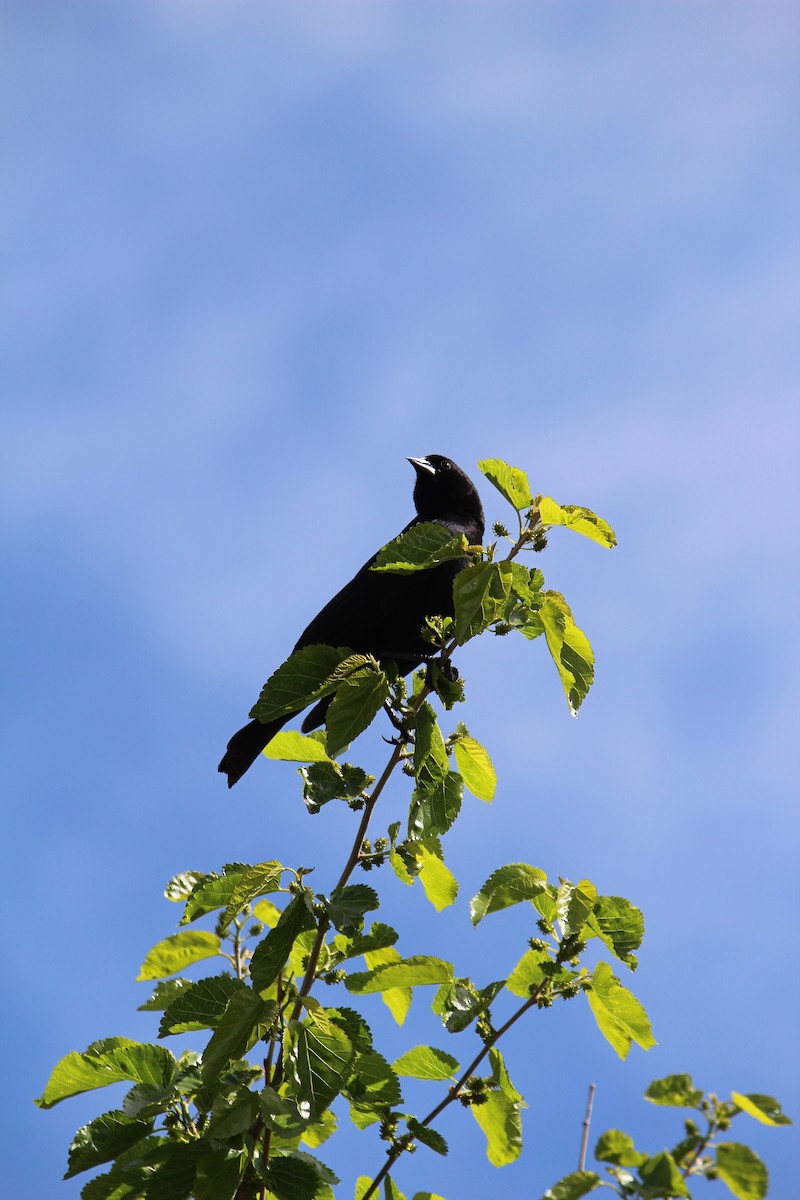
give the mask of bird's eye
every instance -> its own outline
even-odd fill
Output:
[[[442,471],[448,471],[452,468],[452,464],[448,459],[443,459],[440,465],[439,469]]]

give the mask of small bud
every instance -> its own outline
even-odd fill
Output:
[[[498,521],[493,524],[493,531],[497,537],[509,537],[510,535],[508,529],[500,522]]]
[[[255,922],[250,926],[249,933],[249,937],[259,937],[263,933],[264,927],[263,923],[259,922]]]
[[[547,547],[547,538],[543,531],[540,531],[534,536],[532,545],[535,552],[541,552]]]
[[[540,951],[541,952],[550,950],[547,942],[538,938],[531,938],[529,941],[529,945],[532,950]]]

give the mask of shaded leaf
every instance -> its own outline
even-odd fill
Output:
[[[267,723],[277,718],[304,708],[312,701],[336,690],[337,682],[332,677],[338,666],[353,654],[348,647],[335,648],[327,645],[310,645],[298,650],[276,670],[263,687],[259,699],[250,712],[250,717]]]
[[[333,700],[327,712],[326,721],[328,751],[331,757],[336,757],[362,732],[366,729],[390,695],[390,685],[387,677],[376,663],[355,671],[338,684]]]
[[[639,1174],[644,1186],[644,1194],[653,1200],[658,1197],[669,1198],[690,1198],[690,1193],[678,1165],[670,1154],[665,1151],[646,1159],[639,1168]]]
[[[152,1130],[153,1120],[131,1119],[118,1109],[104,1114],[78,1130],[69,1149],[68,1166],[65,1178],[69,1178],[95,1166],[113,1160],[147,1136]]]
[[[307,1019],[295,1027],[291,1056],[295,1079],[299,1090],[295,1100],[308,1106],[308,1122],[315,1124],[320,1121],[325,1110],[346,1085],[356,1050],[348,1034],[321,1011],[310,1015]]]
[[[364,884],[353,884],[336,891],[331,895],[329,907],[329,917],[334,927],[342,933],[351,936],[358,933],[363,926],[364,915],[369,911],[376,910],[381,905],[375,889]]]
[[[183,978],[177,978],[157,983],[151,997],[143,1004],[138,1007],[137,1011],[163,1011],[181,994],[194,985],[190,980]]]
[[[257,992],[264,992],[273,984],[288,961],[295,941],[300,933],[315,927],[315,920],[306,903],[306,896],[305,892],[294,897],[282,914],[276,926],[268,932],[255,948],[250,965],[250,970],[253,987]]]
[[[480,633],[492,623],[505,615],[509,600],[512,576],[512,564],[505,561],[473,563],[467,566],[456,577],[453,588],[455,613],[454,630],[457,641],[462,644]]]
[[[609,1130],[602,1134],[595,1146],[594,1156],[598,1161],[607,1162],[626,1167],[637,1167],[649,1158],[646,1154],[636,1151],[633,1140],[628,1134],[617,1130]]]
[[[201,1029],[215,1028],[222,1016],[233,993],[246,988],[245,984],[231,976],[221,975],[210,977],[193,984],[172,1002],[166,1010],[160,1024],[159,1037]]]
[[[233,993],[203,1054],[202,1069],[203,1080],[207,1083],[215,1079],[230,1061],[241,1058],[257,1039],[267,1031],[275,1015],[276,1005],[274,1001],[262,1000],[260,995],[246,987]]]
[[[449,1151],[448,1143],[439,1132],[424,1125],[412,1117],[407,1120],[408,1130],[416,1140],[443,1156],[447,1155]],[[413,1200],[437,1200],[433,1193],[416,1193]]]
[[[637,960],[633,952],[640,946],[644,935],[644,920],[641,910],[622,897],[603,897],[598,898],[583,934],[586,939],[595,936],[599,937],[612,953],[632,969],[637,966]]]

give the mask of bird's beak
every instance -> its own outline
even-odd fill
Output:
[[[424,457],[409,457],[407,460],[417,469],[426,471],[435,474],[436,468]]]

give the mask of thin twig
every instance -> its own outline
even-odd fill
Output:
[[[581,1172],[585,1170],[585,1166],[588,1143],[590,1125],[596,1085],[592,1082],[589,1086],[587,1105],[585,1116],[583,1123],[581,1144],[578,1169]]]

